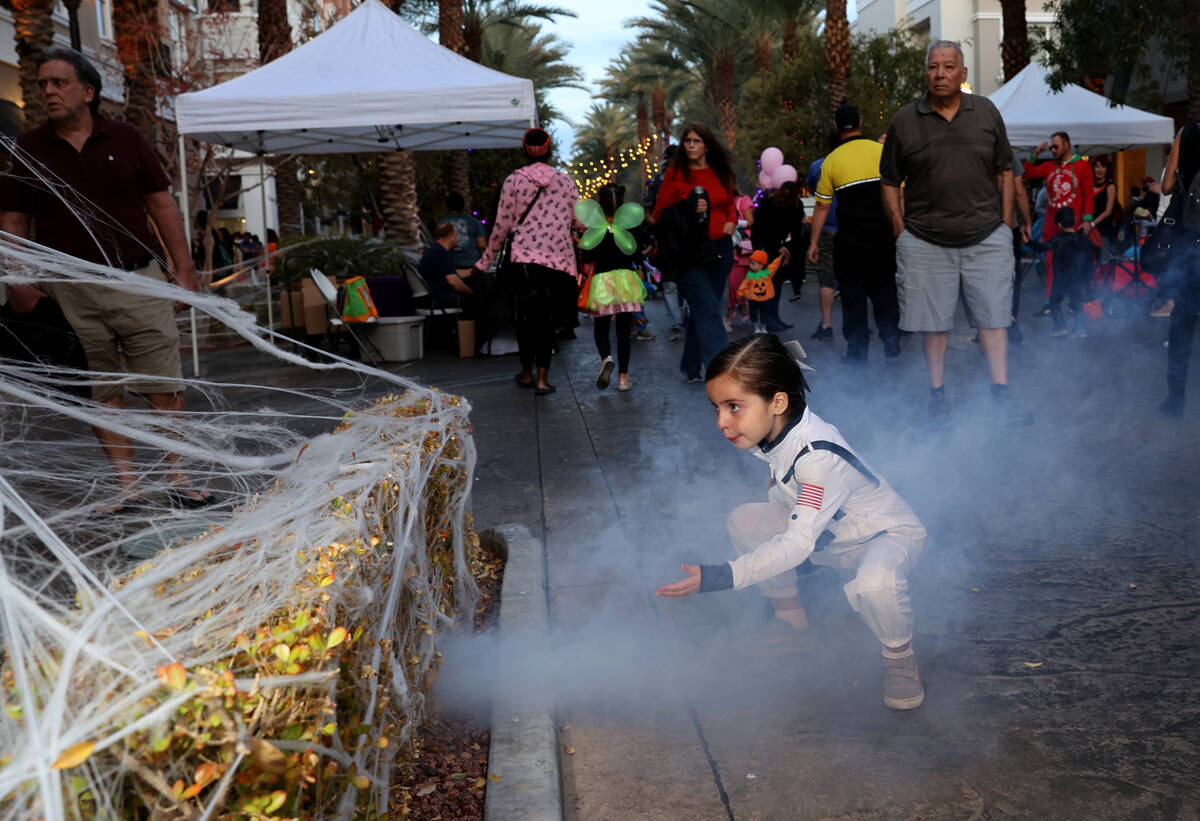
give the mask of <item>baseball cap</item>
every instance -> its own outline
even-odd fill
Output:
[[[835,110],[835,123],[839,131],[850,131],[859,128],[861,124],[861,119],[859,111],[855,106],[847,103],[843,103]]]

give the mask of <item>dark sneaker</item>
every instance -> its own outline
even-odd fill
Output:
[[[1009,345],[1019,345],[1023,343],[1023,335],[1019,327],[1014,321],[1007,329],[1008,341]]]
[[[930,431],[943,430],[949,427],[951,420],[951,405],[945,394],[944,389],[931,389],[927,427]]]
[[[897,359],[901,354],[901,348],[898,340],[894,340],[885,343],[884,348],[884,353],[885,359]]]
[[[669,341],[674,342],[679,342],[682,338],[682,333],[681,329],[677,328],[672,328],[670,334]]]
[[[884,657],[883,662],[885,675],[884,682],[884,702],[887,707],[896,710],[908,710],[920,707],[924,699],[924,690],[920,678],[916,659],[914,653],[902,658],[896,659]]]
[[[1045,304],[1040,308],[1032,312],[1032,316],[1040,318],[1041,317],[1050,316],[1052,312],[1049,304]]]
[[[992,413],[995,418],[1010,426],[1027,425],[1033,423],[1033,413],[1024,403],[1011,397],[1006,386],[992,385]]]
[[[1178,418],[1182,416],[1185,405],[1185,400],[1183,396],[1169,395],[1160,406],[1160,412],[1164,415],[1170,417]]]
[[[824,327],[819,323],[816,329],[810,338],[821,341],[832,342],[834,338],[832,327]]]

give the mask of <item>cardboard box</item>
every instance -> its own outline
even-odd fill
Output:
[[[326,305],[315,284],[309,278],[297,283],[293,283],[290,291],[281,293],[280,297],[279,314],[282,328],[303,328],[305,335],[317,335],[325,333],[327,316]],[[296,316],[291,315],[294,305]]]

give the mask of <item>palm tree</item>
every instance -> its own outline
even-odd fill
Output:
[[[671,113],[684,90],[697,81],[693,73],[678,68],[678,59],[668,51],[663,42],[642,36],[637,39],[606,67],[606,77],[600,82],[603,98],[627,105],[634,105],[638,123],[639,140],[647,136],[642,126],[640,106],[641,98],[648,97],[648,121],[649,135],[655,143],[665,142],[669,136],[673,118]]]
[[[386,236],[401,246],[416,247],[420,241],[415,167],[412,152],[407,150],[398,150],[385,154],[380,162],[380,201]],[[406,0],[390,0],[389,4],[393,10],[399,13]]]
[[[1009,80],[1022,70],[1029,62],[1029,44],[1025,0],[1001,0],[1003,36],[1002,47],[1002,61],[1005,80]]]
[[[603,166],[611,172],[618,170],[616,164],[617,156],[634,142],[635,134],[627,110],[616,104],[608,102],[593,104],[586,113],[582,123],[578,126],[573,147],[573,162],[595,163]]]
[[[457,54],[465,54],[467,50],[463,21],[463,0],[438,0],[438,32],[440,45]],[[458,192],[463,196],[467,211],[471,209],[472,204],[470,178],[469,155],[464,149],[448,152],[446,180],[451,191]]]
[[[52,43],[54,32],[54,23],[51,15],[57,0],[12,0],[12,8],[18,64],[19,82],[22,95],[25,125],[30,129],[44,123],[46,118],[40,90],[37,83],[37,66],[42,54]]]
[[[732,147],[736,139],[738,82],[747,65],[741,22],[743,6],[735,0],[651,0],[651,16],[636,18],[633,22],[646,38],[658,40],[667,46],[666,66],[693,72],[705,94],[716,110],[719,129]]]
[[[831,113],[848,98],[849,90],[850,56],[850,37],[847,13],[846,0],[827,0],[825,22],[825,57],[827,81],[829,90],[829,104]]]
[[[293,45],[291,28],[287,16],[287,0],[259,0],[258,17],[258,40],[261,64],[265,64],[290,51]],[[273,163],[280,231],[280,237],[296,236],[303,231],[300,225],[300,186],[296,176],[296,167],[305,165],[301,158],[295,165],[287,158],[277,158]]]
[[[163,46],[163,31],[158,0],[124,0],[113,5],[112,18],[118,55],[124,67],[126,104],[124,116],[126,121],[141,131],[153,146],[160,144],[159,129],[157,82],[172,72]]]
[[[553,34],[543,34],[538,23],[530,21],[521,26],[494,25],[487,29],[481,47],[481,63],[504,73],[534,80],[540,120],[544,123],[562,116],[546,102],[545,92],[558,88],[588,89],[579,68],[565,61],[570,46]]]
[[[536,22],[552,22],[561,17],[577,17],[576,13],[564,7],[524,2],[520,0],[464,0],[462,14],[466,56],[477,62],[485,62],[483,56],[485,32],[490,31],[493,27],[522,28]]]

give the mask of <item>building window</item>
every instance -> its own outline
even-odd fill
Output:
[[[208,11],[212,13],[231,13],[239,11],[239,0],[208,0]]]

